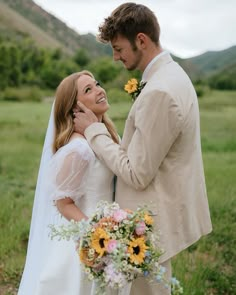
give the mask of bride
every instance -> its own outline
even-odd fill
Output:
[[[114,187],[113,183],[114,177],[113,173],[98,160],[84,137],[74,132],[73,119],[73,110],[76,106],[78,100],[91,109],[100,121],[104,122],[108,129],[114,142],[118,143],[119,139],[112,123],[105,113],[109,107],[105,91],[87,70],[72,74],[64,79],[57,88],[56,97],[52,109],[44,145],[40,166],[35,195],[27,254],[24,270],[17,295],[90,295],[95,294],[96,285],[88,281],[83,273],[73,241],[65,241],[51,240],[49,236],[49,224],[59,225],[68,223],[71,219],[78,221],[90,215],[96,207],[97,202],[102,199],[112,202]],[[117,294],[113,291],[107,290],[106,294]]]

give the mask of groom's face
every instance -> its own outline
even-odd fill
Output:
[[[142,61],[143,55],[142,51],[138,48],[137,47],[135,48],[133,47],[128,39],[120,35],[118,35],[115,39],[111,41],[111,43],[113,50],[113,57],[115,61],[119,61],[119,60],[123,63],[127,70],[132,70],[139,69],[140,62]]]

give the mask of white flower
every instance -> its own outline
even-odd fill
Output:
[[[95,250],[92,248],[89,249],[89,254],[92,255],[96,254],[95,253]]]

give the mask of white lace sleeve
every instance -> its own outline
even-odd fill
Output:
[[[85,189],[87,175],[95,157],[92,151],[86,142],[81,140],[73,140],[72,142],[63,147],[59,150],[57,152],[52,159],[51,163],[49,165],[49,169],[47,174],[49,186],[49,194],[51,199],[56,200],[68,197],[72,198],[75,201],[79,199],[82,196]]]

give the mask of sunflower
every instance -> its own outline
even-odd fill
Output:
[[[133,79],[130,79],[127,83],[124,88],[125,90],[126,91],[130,94],[135,93],[133,92],[137,91],[138,87],[138,82],[135,78],[131,78]]]
[[[141,238],[134,239],[131,241],[130,242],[128,248],[128,252],[130,255],[130,259],[131,263],[138,264],[140,264],[144,262],[145,255],[145,251],[149,248],[145,243],[144,237],[139,237]]]
[[[106,245],[110,238],[109,237],[105,230],[98,226],[92,235],[91,240],[91,244],[92,246],[99,255],[100,257],[103,256],[106,248]]]
[[[145,213],[144,220],[147,225],[152,225],[154,221],[152,217],[150,215],[146,214]]]

